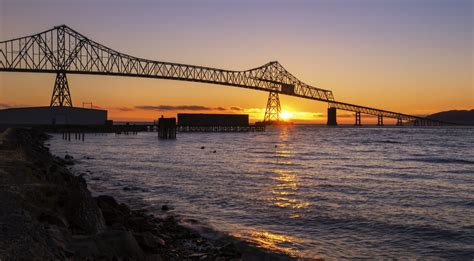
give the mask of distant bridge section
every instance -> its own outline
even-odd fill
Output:
[[[359,117],[360,125],[360,113],[375,115],[379,117],[379,121],[385,117],[398,119],[399,123],[406,121],[426,121],[432,123],[440,123],[437,121],[404,114],[335,101],[332,91],[314,87],[304,83],[291,74],[279,63],[275,61],[256,68],[243,71],[235,71],[199,66],[175,63],[155,61],[136,57],[121,53],[92,40],[65,25],[61,25],[40,33],[7,41],[0,42],[0,71],[13,72],[56,73],[56,79],[50,106],[73,106],[66,74],[80,74],[103,75],[137,77],[166,79],[206,83],[240,87],[270,92],[270,97],[278,98],[278,94],[282,94],[320,101],[327,102],[332,110],[338,109],[355,112]],[[268,120],[278,118],[279,106],[278,99],[278,111],[268,115]]]

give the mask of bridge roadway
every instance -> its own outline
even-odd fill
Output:
[[[57,77],[51,101],[51,106],[73,106],[66,77],[67,74],[81,74],[155,78],[216,84],[253,89],[320,101],[328,103],[329,107],[341,110],[355,112],[359,119],[361,113],[378,116],[379,121],[385,117],[397,119],[399,125],[404,121],[411,121],[424,125],[438,125],[443,123],[436,120],[395,112],[335,101],[332,91],[311,86],[302,82],[286,70],[280,63],[273,61],[259,67],[243,71],[235,71],[199,66],[175,63],[155,61],[136,57],[121,53],[92,40],[65,25],[61,25],[40,33],[28,36],[0,42],[0,71],[7,72],[55,73]]]

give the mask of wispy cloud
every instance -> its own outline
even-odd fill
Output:
[[[124,112],[134,111],[135,109],[136,108],[126,107],[115,107],[110,109],[112,109],[112,110]]]
[[[141,106],[135,106],[136,109],[144,110],[163,111],[174,111],[178,110],[189,111],[226,111],[227,109],[223,107],[209,107],[197,105],[180,105],[176,106],[168,105],[158,105],[154,106],[148,105],[143,105]]]

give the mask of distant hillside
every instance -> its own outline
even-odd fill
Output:
[[[430,118],[447,122],[455,123],[459,124],[474,125],[474,109],[472,110],[454,110],[441,112],[437,113],[427,116],[429,118]]]

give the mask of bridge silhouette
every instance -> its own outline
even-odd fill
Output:
[[[324,102],[328,102],[328,125],[337,125],[336,118],[336,110],[341,110],[355,112],[355,125],[361,125],[361,114],[367,114],[377,116],[379,125],[383,125],[383,118],[392,118],[397,120],[397,125],[401,125],[408,120],[416,125],[442,125],[442,121],[395,112],[346,103],[335,100],[332,91],[311,86],[301,81],[291,74],[279,62],[274,61],[252,69],[241,71],[226,70],[215,68],[150,60],[136,57],[119,52],[94,41],[65,25],[61,25],[36,34],[0,42],[0,72],[56,73],[56,77],[50,106],[73,106],[72,99],[66,74],[83,74],[154,78],[215,84],[245,88],[269,92],[264,122],[272,122],[279,121],[280,107],[279,94],[287,95]]]

